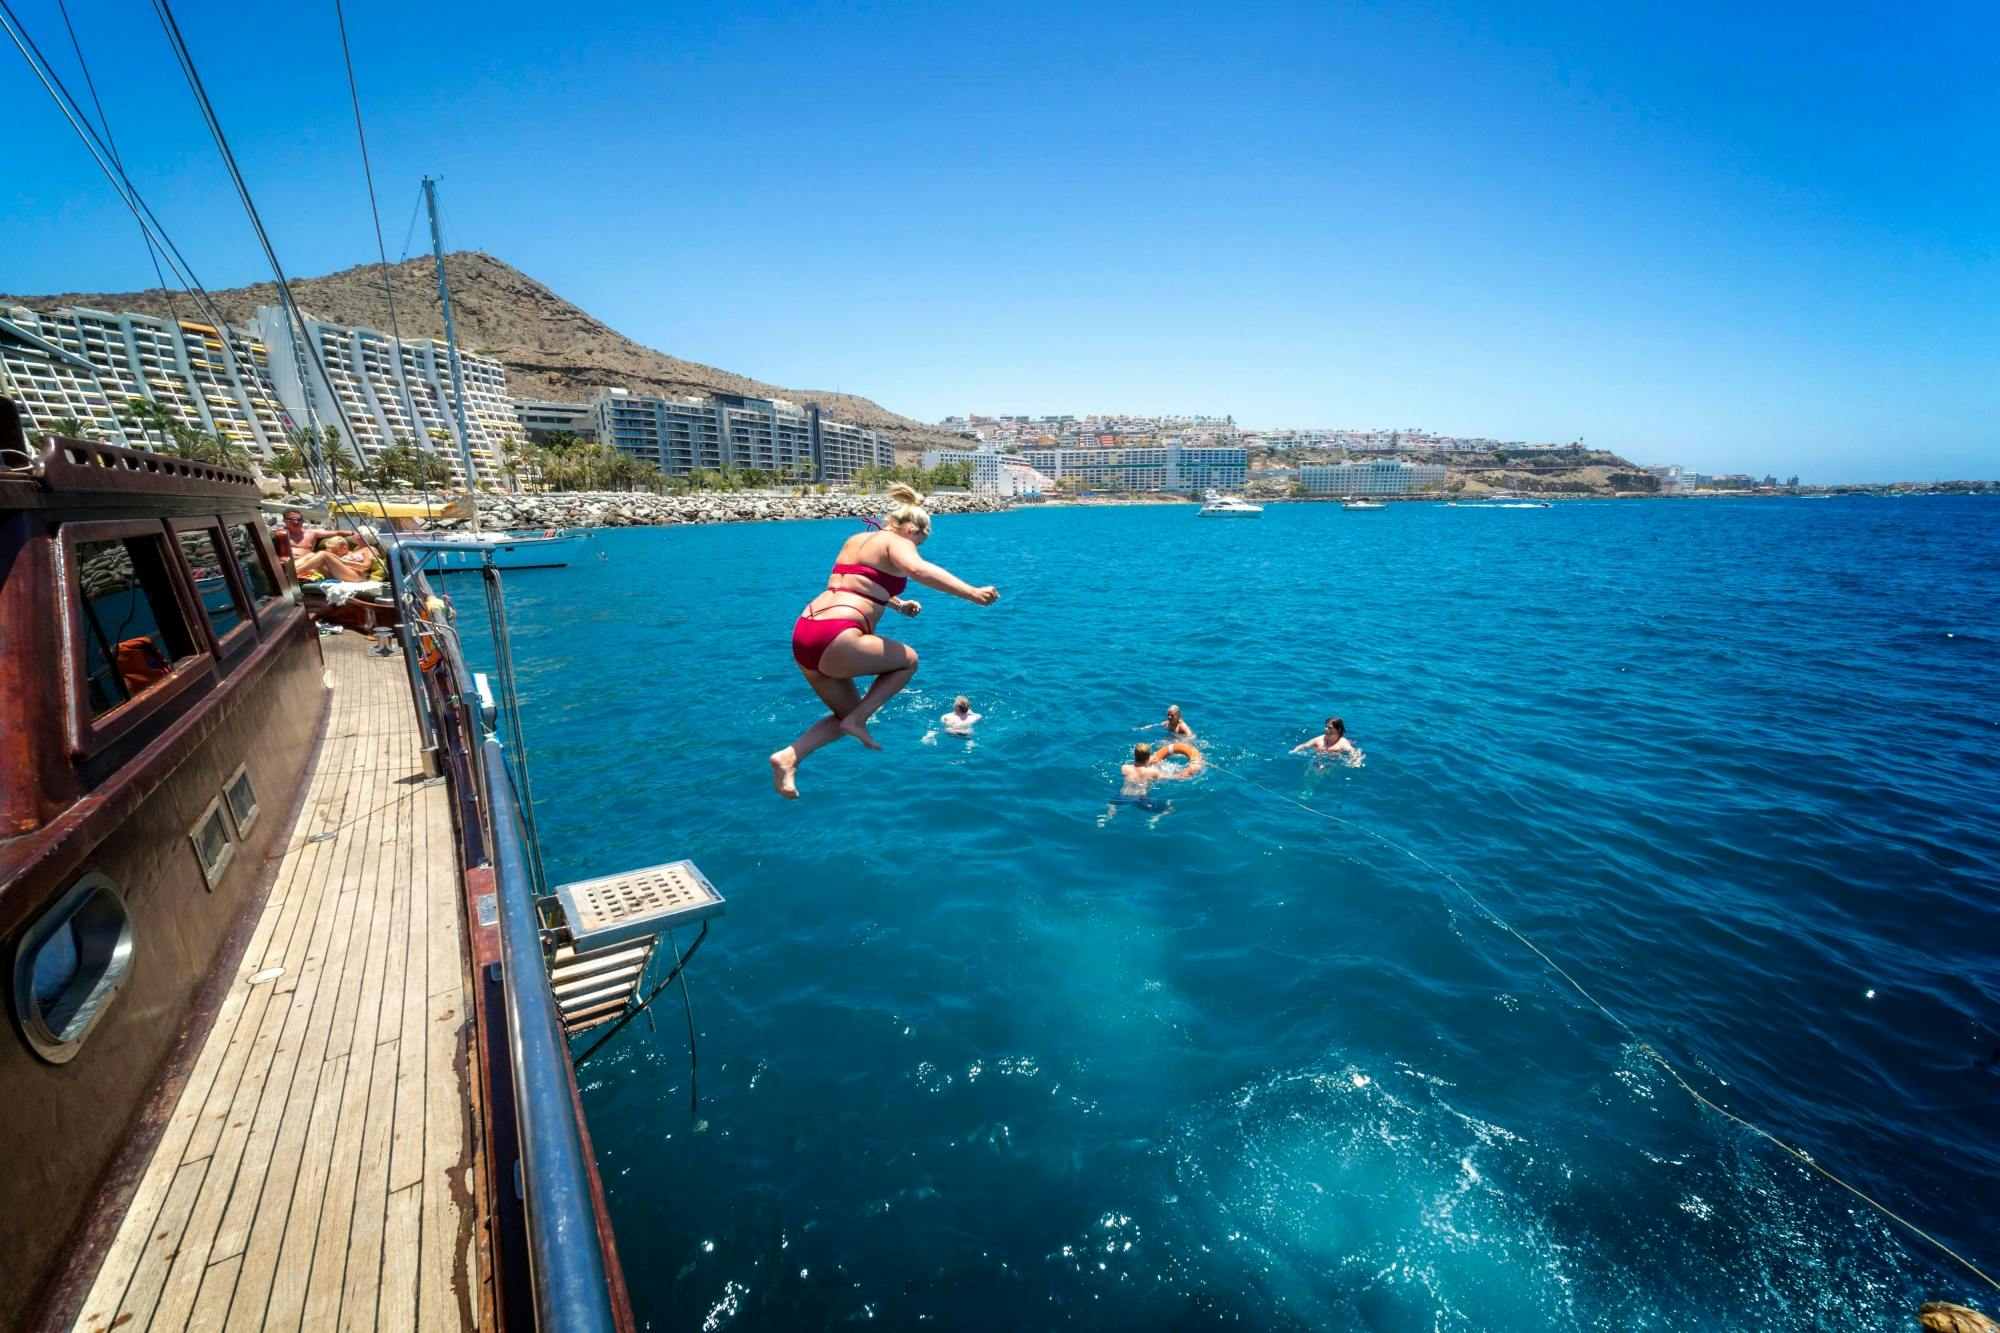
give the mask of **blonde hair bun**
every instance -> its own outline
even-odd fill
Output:
[[[909,524],[928,532],[930,525],[930,515],[924,505],[927,497],[905,482],[897,482],[890,485],[887,493],[890,499],[896,503],[886,516],[890,524]]]

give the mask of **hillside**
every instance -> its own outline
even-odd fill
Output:
[[[498,358],[507,368],[510,388],[517,396],[580,401],[602,386],[677,394],[721,392],[819,402],[833,419],[890,433],[903,448],[918,449],[956,442],[956,438],[855,395],[785,388],[653,350],[631,340],[506,263],[480,252],[456,252],[445,258],[460,346]],[[294,295],[306,313],[331,322],[389,329],[390,321],[380,268],[367,265],[316,278],[293,279]],[[443,330],[432,261],[410,260],[389,269],[398,323],[405,336],[442,338]],[[187,295],[154,289],[140,292],[3,296],[0,302],[44,310],[73,305],[162,316],[194,314]],[[277,304],[275,285],[267,283],[212,292],[218,311],[231,322],[247,323],[257,307]]]

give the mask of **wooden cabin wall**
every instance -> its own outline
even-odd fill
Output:
[[[86,871],[102,871],[121,888],[133,921],[134,955],[126,983],[70,1062],[52,1066],[31,1051],[13,1014],[0,1045],[0,1264],[0,1328],[29,1327],[55,1284],[89,1280],[73,1260],[108,1241],[160,1125],[148,1123],[178,1082],[173,1057],[212,1020],[209,981],[219,968],[233,969],[273,867],[296,832],[291,825],[327,711],[324,671],[313,628],[301,611],[289,608],[281,623],[191,714],[85,800],[118,808],[122,790],[170,772],[100,842],[84,846],[62,819],[20,841],[47,840],[47,854],[1,888],[12,920],[26,903],[52,902]],[[247,761],[260,812],[214,889],[208,887],[188,834],[227,780]],[[0,939],[0,956],[11,969],[19,930]]]

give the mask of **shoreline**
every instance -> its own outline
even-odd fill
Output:
[[[479,527],[508,531],[665,526],[712,523],[879,518],[891,504],[885,495],[847,492],[805,496],[765,490],[664,495],[641,492],[566,492],[478,496]],[[1196,507],[1202,502],[1179,495],[1144,494],[1017,501],[1014,497],[948,492],[927,497],[927,508],[941,516],[1075,508]],[[1556,502],[1758,499],[1763,500],[1885,494],[1866,490],[1802,490],[1795,492],[1709,492],[1681,495],[1626,493],[1608,495],[1565,493],[1522,494],[1521,499]],[[1440,505],[1449,502],[1478,504],[1484,496],[1369,496],[1386,504]],[[1246,496],[1259,505],[1340,505],[1343,497],[1321,496]],[[384,500],[421,504],[422,493],[384,492]],[[436,524],[441,531],[465,530],[471,524],[447,519]],[[292,497],[286,501],[309,509],[325,503],[311,497]],[[433,491],[430,498],[442,504],[445,498]]]
[[[749,491],[671,495],[625,492],[569,492],[538,494],[481,495],[477,500],[481,526],[513,530],[545,528],[609,528],[737,522],[878,518],[893,504],[886,495],[853,493],[808,495]],[[1000,512],[1013,507],[1004,497],[962,494],[929,496],[926,507],[935,515]],[[439,527],[462,528],[464,523],[444,523]]]

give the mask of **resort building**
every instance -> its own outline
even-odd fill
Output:
[[[684,476],[699,470],[758,470],[791,480],[845,483],[863,469],[893,465],[893,443],[887,435],[823,418],[816,405],[800,406],[784,400],[722,394],[701,397],[634,394],[624,389],[603,389],[592,400],[594,434],[599,442],[645,461],[667,475]]]
[[[1302,465],[1299,469],[1299,484],[1310,495],[1400,495],[1429,486],[1442,485],[1447,470],[1442,464],[1416,464],[1398,460],[1372,460],[1326,465]]]
[[[567,435],[590,439],[597,434],[593,404],[515,398],[512,402],[518,424],[528,439],[538,444],[558,435]]]
[[[448,466],[456,484],[464,484],[457,438],[449,347],[433,339],[397,339],[382,331],[304,318],[309,343],[302,348],[282,308],[261,307],[256,314],[257,335],[272,350],[270,374],[278,399],[294,420],[341,426],[344,444],[363,462],[400,441],[435,454]],[[465,390],[465,416],[476,481],[491,484],[501,479],[506,446],[521,439],[522,427],[507,389],[505,371],[499,361],[461,350],[459,359]],[[318,361],[324,375],[307,358]]]
[[[1193,491],[1242,489],[1248,474],[1247,448],[1173,445],[1147,447],[1026,449],[1018,456],[1032,468],[1076,490],[1097,489],[1120,491]]]
[[[1683,494],[1691,491],[1698,482],[1698,476],[1680,465],[1651,465],[1642,469],[1658,480],[1660,494]]]
[[[42,388],[30,410],[31,421],[46,427],[48,421],[68,415],[84,422],[101,438],[114,443],[126,442],[131,434],[119,426],[119,414],[130,398],[145,398],[166,406],[185,426],[205,434],[213,433],[263,456],[284,443],[286,423],[269,375],[269,355],[263,342],[239,329],[220,331],[208,324],[130,313],[118,314],[81,308],[63,308],[43,313],[12,306],[3,315],[9,327],[63,353],[72,372],[87,367],[92,375],[62,381],[70,398],[56,411],[47,380],[57,372],[45,367]]]
[[[1037,470],[1022,458],[991,449],[963,450],[927,450],[922,459],[924,468],[935,468],[945,464],[965,464],[971,468],[970,488],[973,493],[1006,496],[1039,496],[1056,488],[1054,479]]]
[[[0,395],[13,399],[24,411],[29,439],[56,429],[58,423],[70,418],[83,423],[85,434],[112,444],[127,444],[123,426],[115,414],[113,401],[90,363],[42,336],[30,312],[13,308],[0,321]]]

